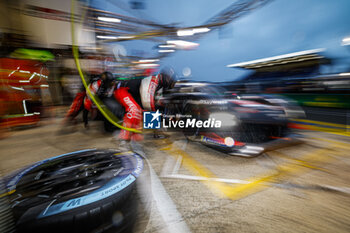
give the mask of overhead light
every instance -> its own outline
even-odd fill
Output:
[[[192,29],[188,30],[178,30],[177,33],[178,36],[190,36],[194,35],[194,33]]]
[[[150,63],[159,61],[159,59],[145,59],[143,60],[139,60],[140,63]]]
[[[204,27],[200,27],[202,28],[185,29],[178,30],[177,33],[178,36],[191,36],[197,33],[202,33],[209,32],[211,29]]]
[[[342,39],[342,45],[350,45],[350,37],[346,37]]]
[[[109,36],[97,35],[96,37],[100,39],[131,39],[135,37],[133,36]]]
[[[134,36],[118,36],[117,39],[130,39],[134,38]]]
[[[100,39],[116,39],[119,37],[113,36],[109,36],[97,35],[96,37]]]
[[[119,23],[122,21],[120,19],[116,18],[107,17],[103,17],[99,16],[98,18],[97,16],[97,19],[102,21],[109,22]]]
[[[198,43],[191,42],[182,40],[170,40],[166,42],[169,44],[183,46],[198,45]]]
[[[175,52],[175,50],[158,50],[159,53],[166,53]]]
[[[176,48],[183,49],[192,49],[197,47],[200,45],[197,43],[187,41],[179,40],[169,40],[171,41],[167,41],[167,44],[175,45]]]
[[[158,64],[153,63],[149,64],[138,64],[137,67],[144,68],[148,68],[157,67],[160,65]]]
[[[339,73],[340,76],[349,76],[350,74],[350,73]]]
[[[211,29],[204,27],[206,28],[202,27],[204,28],[194,28],[193,31],[195,33],[202,33],[209,32]]]
[[[187,82],[185,83],[181,83],[181,85],[186,86],[195,86],[193,85],[198,86],[207,86],[207,84],[205,83],[201,83],[191,82]]]
[[[175,45],[170,44],[168,45],[160,45],[157,47],[162,48],[175,48]]]

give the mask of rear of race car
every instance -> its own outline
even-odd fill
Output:
[[[288,127],[288,119],[285,107],[277,105],[265,104],[249,100],[234,98],[236,99],[224,99],[215,101],[203,103],[192,108],[192,112],[201,112],[200,118],[204,117],[217,120],[221,122],[221,128],[197,129],[195,134],[192,130],[192,135],[187,132],[187,136],[190,140],[197,141],[225,152],[229,154],[247,157],[251,157],[259,155],[267,151],[294,145],[300,143],[299,135],[293,133]]]

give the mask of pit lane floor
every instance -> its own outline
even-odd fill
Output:
[[[304,132],[304,144],[271,152],[255,158],[245,158],[230,156],[197,143],[187,142],[179,133],[172,133],[167,139],[153,139],[152,135],[147,135],[141,144],[133,144],[133,148],[146,157],[155,176],[149,182],[153,188],[152,200],[148,210],[151,219],[145,218],[145,228],[137,229],[138,232],[285,232],[350,232],[350,154],[350,138],[321,132]],[[49,121],[37,128],[11,132],[10,136],[0,141],[0,172],[4,175],[24,166],[43,159],[64,153],[89,148],[117,148],[110,135],[102,133],[98,122],[93,122],[89,130],[85,130],[81,124],[75,126],[76,130],[66,134],[57,134],[60,128],[60,119]]]

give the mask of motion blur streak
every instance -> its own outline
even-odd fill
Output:
[[[272,232],[350,232],[350,156],[350,13],[350,1],[222,0],[163,1],[157,0],[0,0],[0,232],[64,232],[60,228],[66,226],[73,232],[87,232],[89,228],[101,233],[152,232]],[[97,150],[90,154],[78,154],[92,149]],[[103,198],[95,197],[101,191]]]

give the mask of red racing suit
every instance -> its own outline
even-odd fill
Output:
[[[119,87],[114,91],[114,95],[116,99],[125,109],[125,114],[123,120],[123,126],[129,128],[138,129],[139,131],[141,127],[142,115],[142,110],[140,106],[135,100],[129,92],[127,87]],[[123,140],[134,140],[138,141],[143,139],[142,135],[140,134],[135,133],[122,129],[119,135],[119,138]]]
[[[112,92],[115,98],[125,109],[125,114],[123,118],[123,126],[127,128],[136,129],[141,129],[142,115],[142,110],[141,106],[146,110],[155,111],[156,109],[155,96],[160,80],[159,74],[155,76],[150,76],[143,79],[136,85],[132,86],[128,86],[128,82],[125,82],[123,86],[122,83],[119,83],[115,86],[106,91]],[[83,109],[90,111],[94,109],[94,105],[91,99],[87,96],[85,91],[84,91],[77,94],[66,116],[73,118]],[[127,130],[122,129],[118,137],[123,140],[142,140],[143,138],[141,134],[134,133]],[[90,91],[94,94],[98,93],[103,81],[99,79],[91,83],[88,87]],[[133,94],[139,96],[139,103],[134,99]]]
[[[89,89],[92,94],[96,94],[99,90],[101,86],[103,80],[99,79],[94,82],[90,83],[88,87]],[[91,111],[94,106],[94,105],[92,101],[88,95],[87,94],[84,100],[84,108],[89,111]]]
[[[96,108],[91,100],[86,93],[86,89],[82,91],[77,93],[65,117],[66,122],[70,120],[70,121],[74,120],[77,115],[83,110],[83,117],[85,125],[86,127],[88,123],[88,112],[93,112],[93,115],[96,115],[97,113],[95,110]],[[98,79],[100,80],[93,81],[88,87],[90,91],[94,94],[96,94],[100,88],[102,83],[102,80]]]
[[[66,115],[66,119],[68,119],[73,120],[80,112],[83,108],[84,99],[86,95],[86,91],[84,90],[85,91],[78,92],[75,97]]]
[[[116,100],[123,106],[125,110],[125,114],[123,118],[123,126],[127,128],[134,129],[140,129],[141,125],[142,117],[142,110],[139,104],[135,101],[133,97],[128,91],[129,87],[121,87],[121,83],[118,83],[117,85],[104,91],[108,92],[110,93],[102,93],[108,96],[113,93]],[[120,139],[125,140],[142,140],[143,138],[141,134],[137,134],[127,130],[121,129],[119,136]],[[94,94],[98,93],[100,89],[102,84],[102,80],[97,80],[89,85],[89,90]],[[84,108],[90,112],[94,107],[92,100],[86,95],[84,102]]]
[[[160,83],[160,75],[155,75],[157,76],[150,76],[143,79],[142,80],[139,88],[141,101],[142,103],[143,109],[145,109],[151,111],[155,111],[156,109],[156,94],[158,87]]]
[[[124,116],[123,122],[123,126],[129,128],[140,129],[142,120],[142,108],[146,110],[152,111],[156,111],[155,95],[160,81],[160,75],[154,76],[149,76],[143,79],[139,82],[129,81],[125,83],[125,87],[120,87],[115,90],[114,95],[118,102],[125,108],[126,112]],[[121,130],[119,137],[120,139],[129,140],[142,140],[143,138],[141,134],[134,133],[125,130]],[[138,104],[136,100],[138,100]]]

